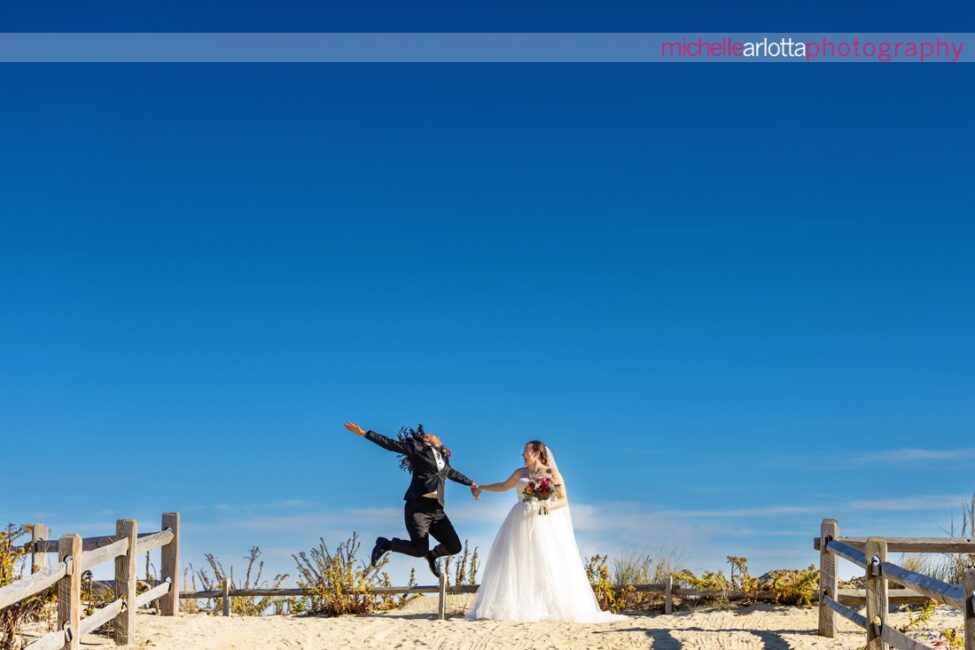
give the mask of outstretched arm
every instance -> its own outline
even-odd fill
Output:
[[[495,483],[479,486],[479,491],[501,492],[509,490],[515,487],[519,478],[521,478],[524,472],[524,468],[518,468],[513,472],[509,478],[502,482]]]
[[[475,485],[474,481],[469,478],[465,475],[456,470],[452,467],[449,467],[447,475],[449,479],[467,486],[471,486]]]
[[[346,422],[344,426],[351,432],[359,436],[364,437],[387,450],[395,453],[404,454],[410,453],[406,444],[389,438],[371,430],[365,431],[355,423],[350,422]]]

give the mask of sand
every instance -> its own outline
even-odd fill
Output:
[[[451,610],[457,615],[445,621],[432,620],[436,600],[427,597],[410,603],[405,609],[383,614],[329,618],[281,616],[228,618],[204,614],[183,614],[172,619],[139,612],[135,647],[150,650],[245,650],[351,648],[413,649],[417,648],[535,650],[571,648],[614,649],[634,648],[660,650],[759,649],[763,650],[836,648],[853,649],[865,645],[865,633],[841,618],[837,638],[829,639],[816,636],[818,610],[766,605],[680,612],[670,615],[631,615],[624,621],[598,625],[483,621],[468,622],[460,614],[468,597],[451,597]],[[947,627],[961,627],[961,612],[939,607],[927,628],[934,631]],[[109,638],[94,633],[83,639],[82,648],[115,647]],[[891,614],[892,624],[907,623],[906,613]]]

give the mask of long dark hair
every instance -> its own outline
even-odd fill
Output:
[[[426,433],[421,422],[415,429],[411,427],[401,427],[397,436],[399,441],[404,443],[423,442],[423,437]],[[399,466],[406,471],[412,471],[412,464],[408,455],[400,455],[400,459]]]

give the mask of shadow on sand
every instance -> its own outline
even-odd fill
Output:
[[[786,634],[811,635],[816,634],[807,630],[758,630],[736,629],[706,629],[698,627],[690,627],[673,630],[680,633],[693,633],[697,632],[712,633],[742,633],[751,634],[759,638],[763,644],[763,650],[788,650],[792,647],[782,635]],[[641,632],[647,635],[651,641],[650,650],[681,650],[683,646],[682,642],[674,636],[671,630],[665,629],[654,629],[642,627],[619,629],[596,632],[600,634],[606,634],[624,632]]]

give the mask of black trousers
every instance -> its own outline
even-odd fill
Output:
[[[390,540],[390,551],[423,558],[429,550],[429,538],[431,534],[439,543],[432,551],[432,557],[437,558],[458,553],[462,550],[462,545],[452,524],[437,500],[429,498],[421,498],[407,501],[404,510],[405,525],[410,537],[409,541],[396,538]]]

